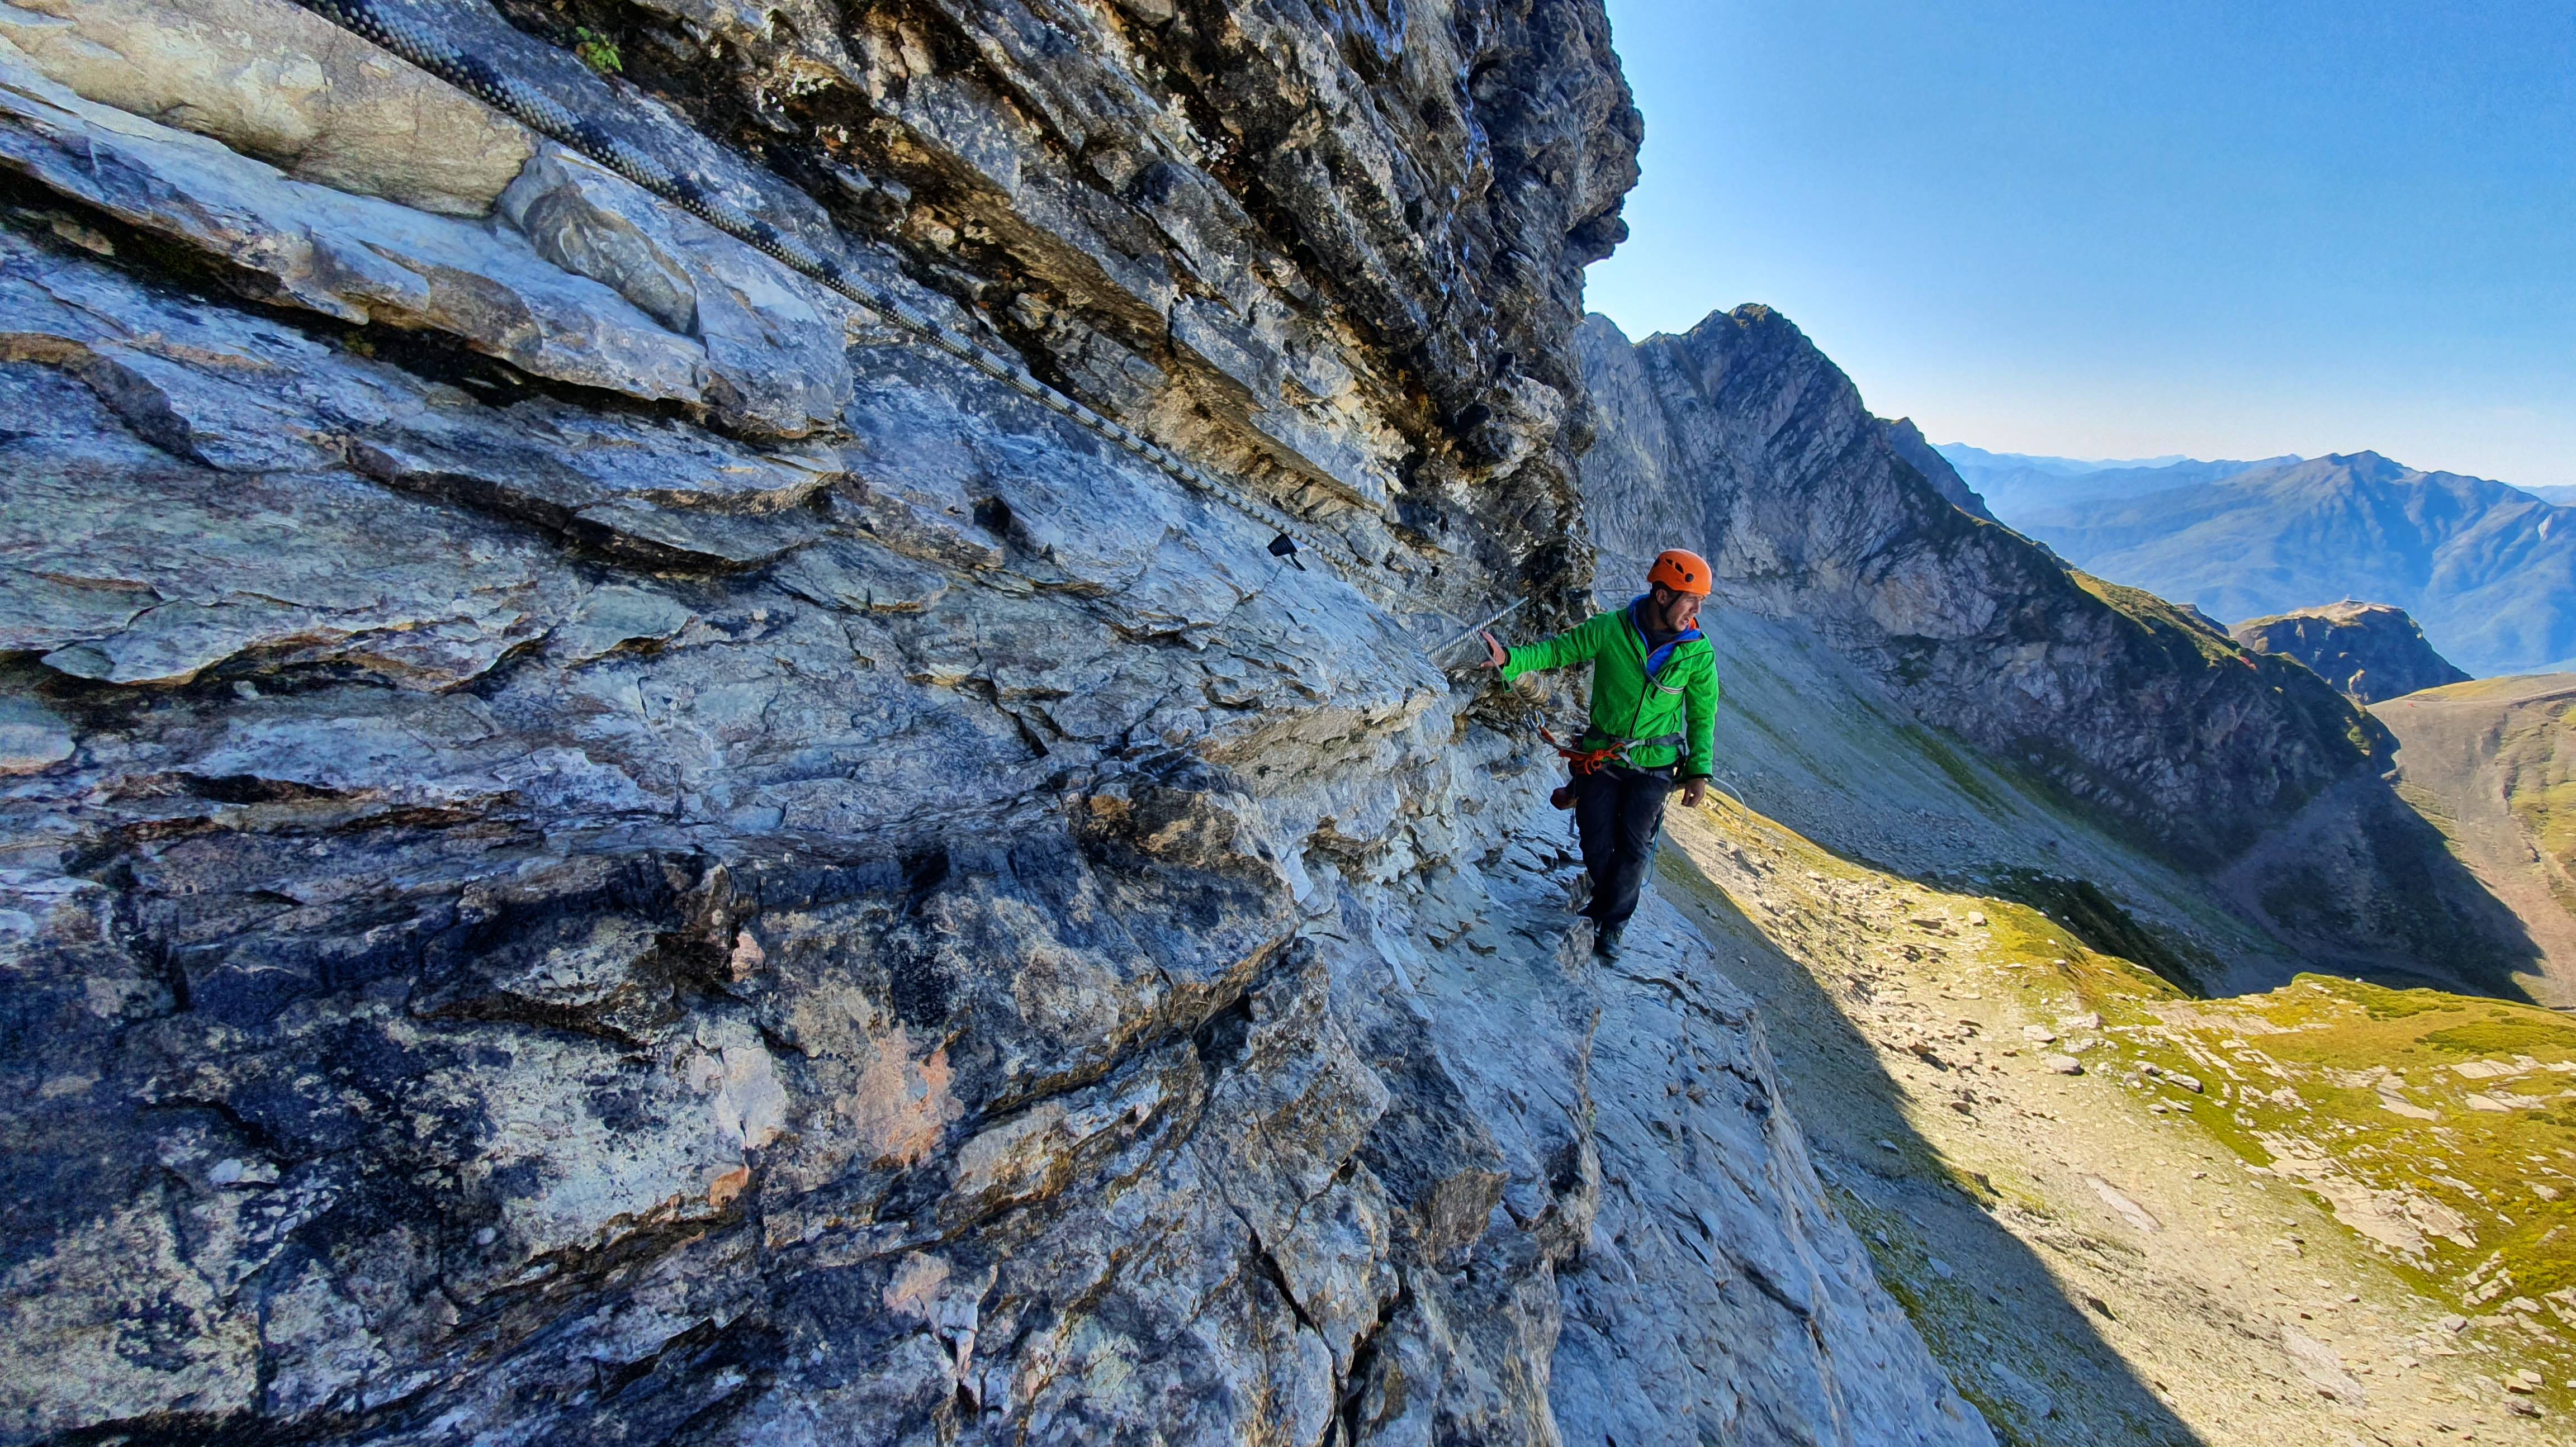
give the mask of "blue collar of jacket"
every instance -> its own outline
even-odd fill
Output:
[[[1684,643],[1703,640],[1704,636],[1697,626],[1693,626],[1680,632],[1669,642],[1650,651],[1645,662],[1645,673],[1652,679]],[[1627,609],[1628,619],[1641,641],[1647,639],[1649,635],[1644,623],[1642,610],[1651,595],[1642,594],[1632,599]]]

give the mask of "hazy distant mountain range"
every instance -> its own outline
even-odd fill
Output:
[[[2253,461],[2207,461],[2175,456],[2136,460],[2088,461],[2055,457],[1989,452],[1962,444],[1942,444],[1935,448],[2002,519],[2010,523],[2015,514],[2216,481],[2245,472],[2300,461],[2294,454]]]
[[[2372,452],[2249,462],[2166,459],[2104,463],[2002,454],[1949,443],[1936,449],[1985,500],[1996,517],[2094,574],[2196,605],[2228,623],[2354,598],[2400,606],[2412,614],[2441,655],[2478,674],[2530,673],[2576,666],[2576,510],[2496,481],[2411,469]]]

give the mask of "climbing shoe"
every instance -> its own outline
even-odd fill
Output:
[[[1595,954],[1605,960],[1617,960],[1621,954],[1623,928],[1608,928],[1599,930],[1596,935]]]

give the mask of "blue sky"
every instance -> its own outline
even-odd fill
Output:
[[[2576,0],[2393,4],[2380,0],[2170,0],[2160,4],[1961,0],[1939,6],[1881,0],[1609,0],[1615,39],[1646,120],[1643,179],[1626,206],[1633,238],[1588,275],[1588,303],[1638,338],[1749,300],[1778,306],[1854,377],[1875,412],[1914,416],[1934,440],[2061,455],[2239,457],[2375,449],[2408,464],[2533,484],[2576,484]]]

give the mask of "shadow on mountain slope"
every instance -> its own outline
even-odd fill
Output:
[[[2563,1154],[2565,1119],[2554,1109],[2576,1028],[2530,1006],[2305,975],[2267,993],[2206,1000],[2087,939],[2103,922],[2022,902],[1990,881],[1897,873],[1835,850],[1731,802],[1674,813],[1659,888],[1715,942],[1727,977],[1757,1000],[1812,1159],[1937,1357],[2007,1439],[2027,1443],[2207,1441],[2213,1447],[2431,1440],[2426,1434],[2564,1412],[2548,1391],[2566,1344],[2532,1315],[2538,1296],[2570,1280]],[[2495,1353],[2537,1372],[2498,1386]]]
[[[2405,695],[2374,705],[2372,711],[2399,739],[2397,790],[2401,797],[2444,835],[2461,861],[2525,925],[2540,956],[2537,977],[2521,981],[2540,1002],[2562,1008],[2576,1004],[2576,828],[2569,827],[2576,772],[2576,677],[2562,674],[2474,681]]]
[[[1934,1353],[2005,1441],[2030,1444],[2197,1444],[2204,1441],[2102,1335],[2096,1313],[2111,1309],[2075,1293],[1995,1214],[2006,1207],[1986,1178],[1957,1164],[1909,1122],[1903,1103],[1924,1094],[1883,1069],[1863,1024],[1779,939],[1780,924],[1756,922],[1694,862],[1690,846],[1665,850],[1657,888],[1716,944],[1724,973],[1756,998],[1818,1167],[1870,1243],[1882,1281],[1900,1299]],[[1863,964],[1867,941],[1810,938],[1802,947],[1847,948],[1847,985],[1863,997],[1905,988]],[[1924,1045],[1917,1055],[1943,1077],[1975,1071],[1948,1046]],[[2123,1244],[2096,1239],[2094,1249],[2117,1256]]]
[[[2530,985],[2544,977],[2545,953],[2524,921],[2453,851],[2443,832],[2407,802],[2388,780],[2366,777],[2331,788],[2215,875],[2218,886],[2248,914],[2268,925],[2303,958],[2304,967],[2398,987],[2427,986],[2536,1004]],[[2290,976],[2237,981],[2239,990],[2276,987]]]

